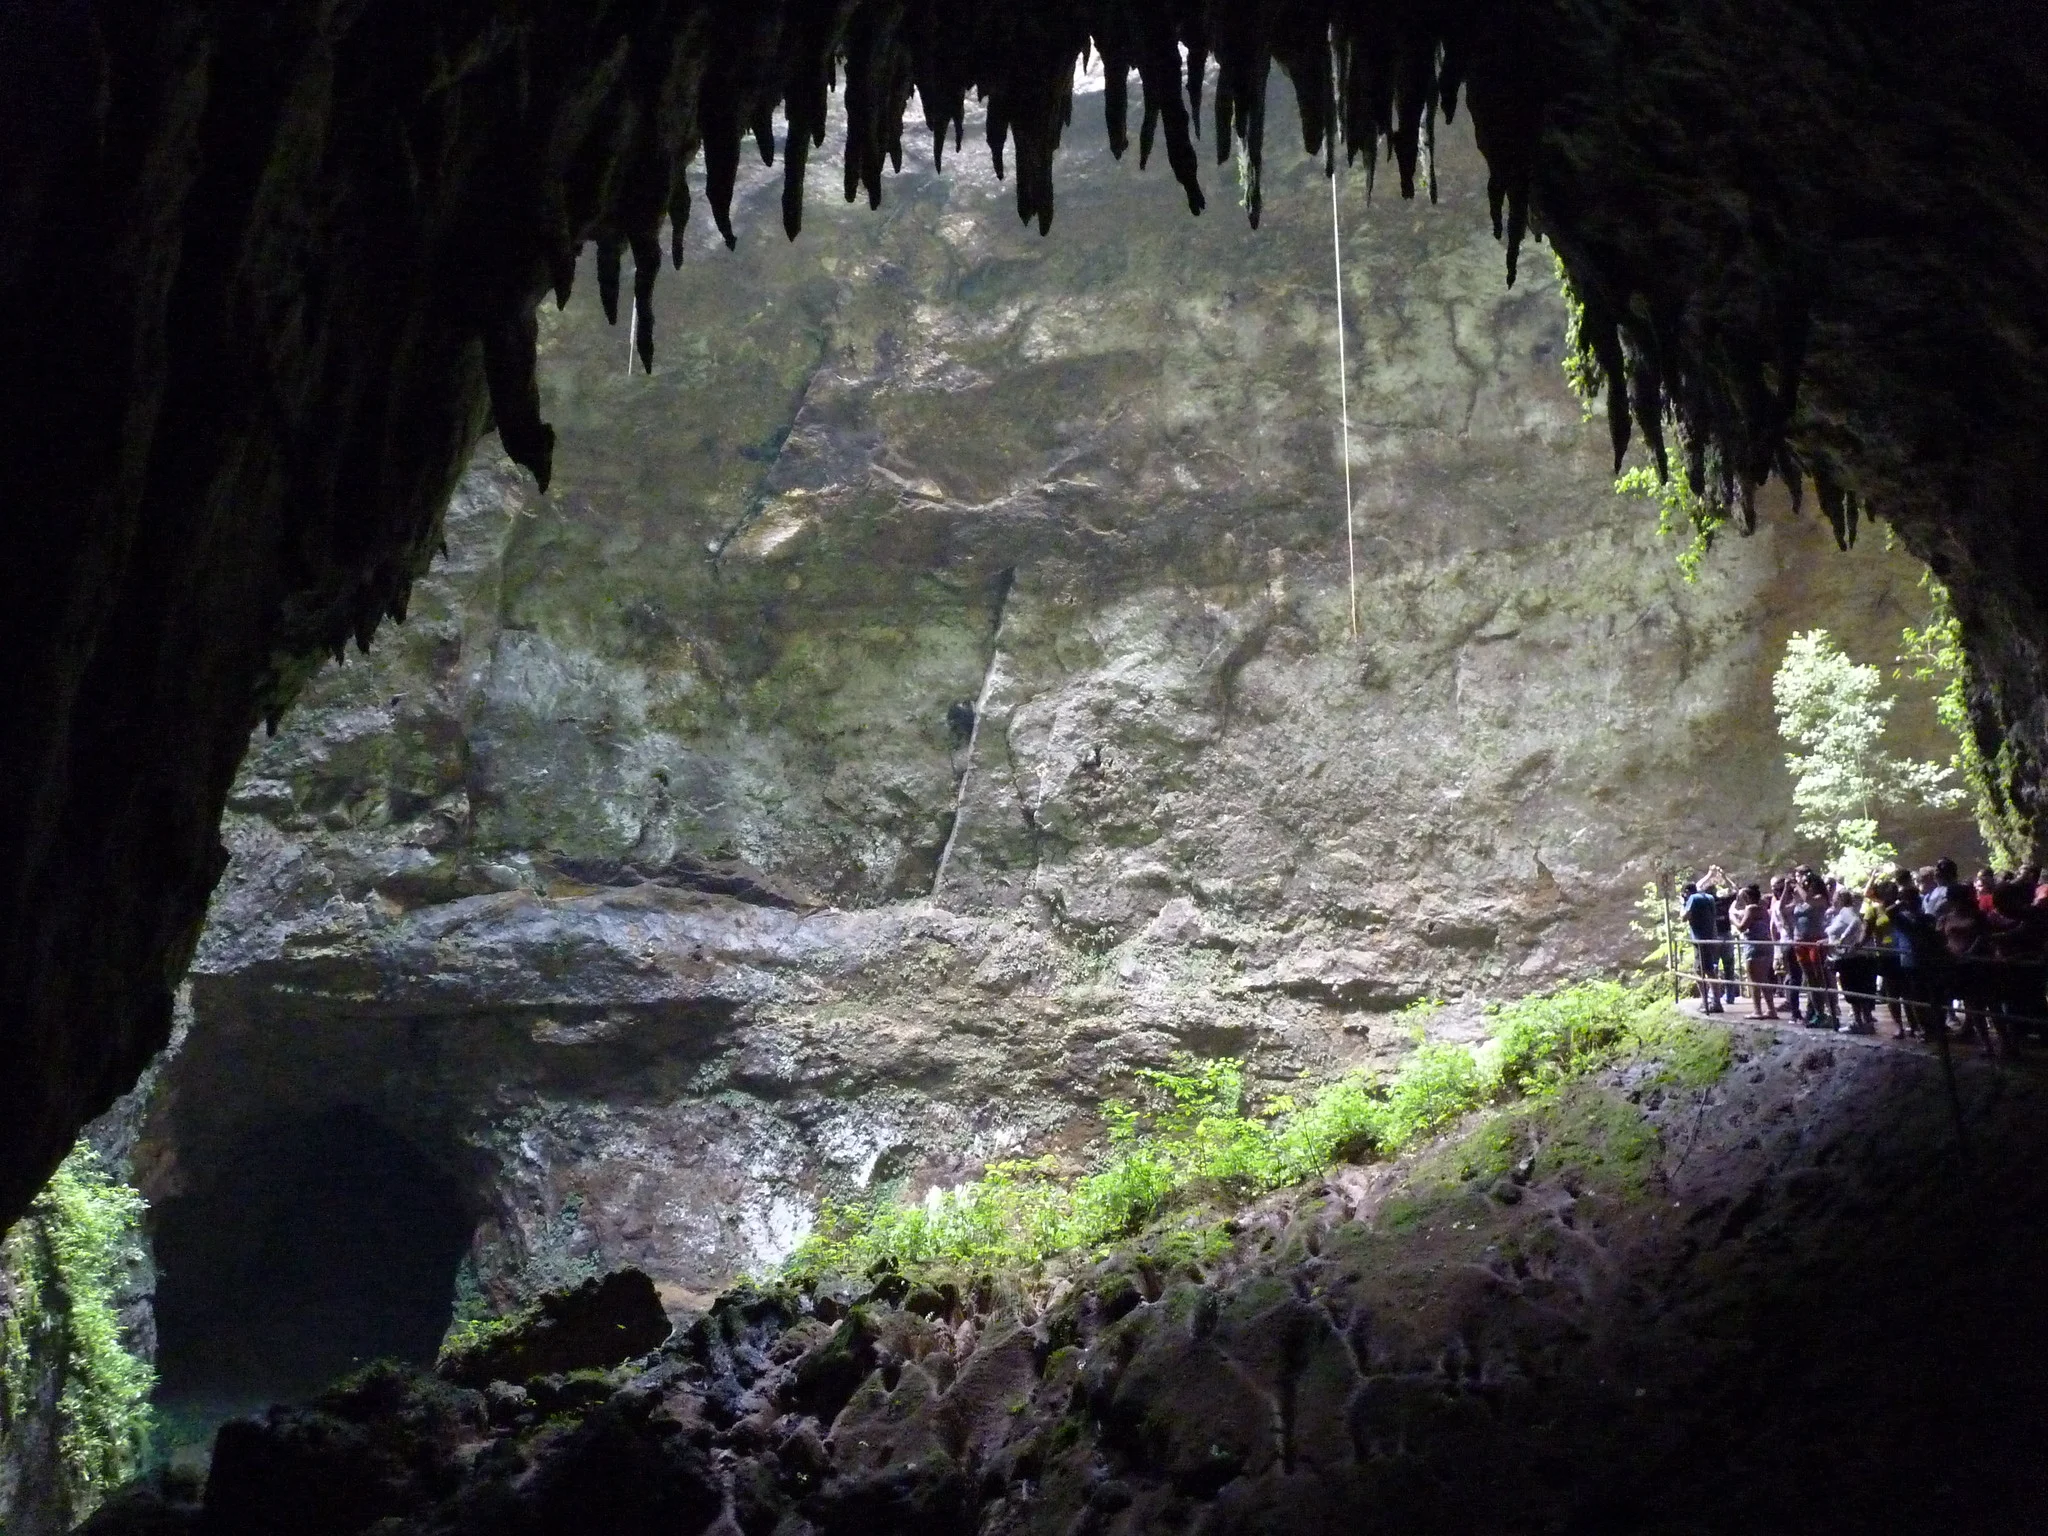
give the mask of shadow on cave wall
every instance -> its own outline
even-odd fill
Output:
[[[453,1276],[469,1240],[474,1217],[460,1187],[414,1145],[361,1108],[341,1106],[305,1119],[271,1121],[231,1142],[215,1168],[196,1170],[193,1193],[163,1200],[155,1211],[160,1402],[169,1412],[211,1419],[271,1401],[304,1396],[374,1358],[429,1362],[450,1319]]]

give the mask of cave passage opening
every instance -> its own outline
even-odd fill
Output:
[[[375,1359],[430,1363],[452,1315],[452,1280],[475,1225],[470,1204],[460,1184],[410,1140],[365,1109],[344,1105],[301,1119],[269,1120],[229,1142],[214,1168],[199,1170],[190,1192],[165,1199],[155,1208],[159,1408],[173,1426],[188,1420],[194,1429],[267,1403],[302,1398]]]

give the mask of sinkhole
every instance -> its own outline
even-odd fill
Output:
[[[460,1185],[413,1143],[366,1110],[343,1106],[307,1118],[270,1121],[230,1142],[215,1167],[195,1171],[188,1193],[165,1199],[155,1208],[159,1403],[167,1413],[211,1420],[273,1401],[301,1399],[373,1359],[429,1363],[451,1316],[453,1276],[470,1239],[474,1215]]]

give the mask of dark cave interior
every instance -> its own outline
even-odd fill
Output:
[[[189,1170],[196,1187],[155,1207],[153,1239],[161,1276],[156,1296],[162,1402],[211,1417],[309,1393],[375,1359],[429,1363],[450,1318],[454,1278],[473,1226],[473,1214],[457,1183],[415,1146],[364,1109],[345,1106],[252,1127],[228,1144],[215,1167]]]

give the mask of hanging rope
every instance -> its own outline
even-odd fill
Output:
[[[1337,302],[1337,337],[1339,360],[1340,406],[1342,430],[1350,636],[1355,640],[1359,634],[1356,580],[1355,533],[1348,412],[1348,371],[1346,366],[1341,241],[1336,169],[1332,167],[1329,176],[1331,192],[1333,256]]]

